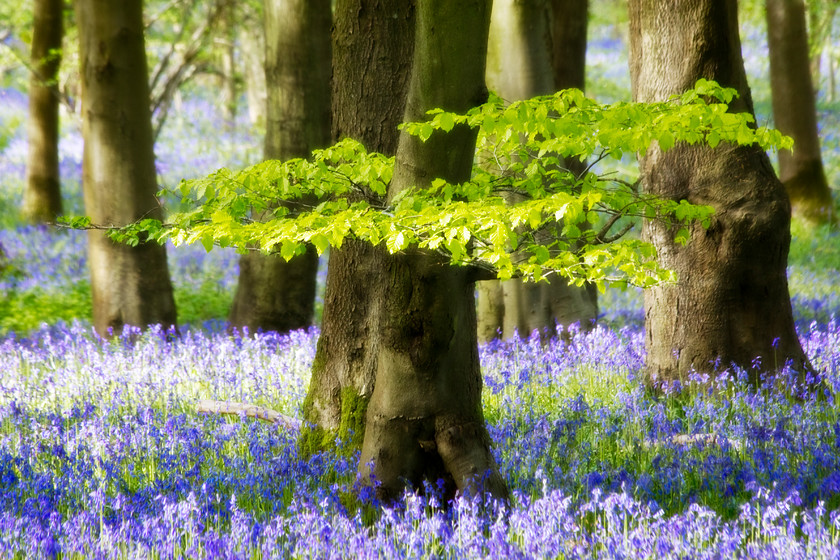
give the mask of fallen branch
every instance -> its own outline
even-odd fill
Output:
[[[741,441],[732,439],[713,433],[699,433],[697,434],[680,434],[674,435],[664,440],[645,440],[645,446],[649,447],[668,444],[677,445],[722,445],[726,443],[735,450],[742,450],[743,444]]]
[[[197,413],[214,414],[220,414],[251,417],[274,424],[281,428],[296,431],[300,430],[301,423],[298,419],[288,416],[267,408],[251,404],[228,401],[224,401],[208,400],[204,399],[199,401],[196,406]]]

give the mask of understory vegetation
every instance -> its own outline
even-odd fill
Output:
[[[600,327],[542,347],[538,339],[524,338],[481,346],[485,411],[497,461],[514,494],[509,509],[463,498],[447,506],[432,486],[385,509],[355,488],[356,455],[342,449],[304,457],[299,451],[296,431],[249,418],[198,414],[195,407],[200,398],[252,403],[298,418],[307,387],[318,327],[284,336],[228,334],[224,320],[236,285],[238,256],[231,250],[204,251],[200,246],[170,248],[169,259],[179,312],[180,332],[127,330],[109,341],[97,337],[91,328],[85,233],[19,225],[15,214],[24,182],[26,97],[9,89],[0,92],[0,242],[4,253],[0,265],[0,364],[0,558],[739,558],[840,558],[840,233],[824,229],[813,231],[794,225],[789,276],[798,331],[809,358],[833,393],[796,400],[787,393],[784,373],[753,391],[740,371],[731,371],[711,384],[701,376],[685,379],[667,395],[649,395],[639,381],[645,355],[640,291],[608,291],[601,299]],[[156,150],[163,186],[222,167],[254,163],[260,152],[259,132],[207,122],[217,112],[196,98],[170,119]],[[79,191],[81,151],[77,125],[67,116],[61,150],[68,213],[82,213]],[[840,108],[821,105],[825,163],[835,186],[840,180]],[[592,55],[596,80],[614,80],[598,51]]]

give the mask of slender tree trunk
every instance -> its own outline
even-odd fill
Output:
[[[266,47],[265,42],[265,28],[261,23],[264,19],[264,10],[260,10],[248,4],[243,4],[239,8],[245,12],[245,22],[238,28],[238,37],[244,64],[245,89],[248,108],[249,119],[252,125],[264,125],[266,121],[267,98],[265,64]]]
[[[83,187],[86,212],[95,224],[124,225],[143,218],[163,218],[156,196],[157,187],[153,148],[147,66],[144,45],[141,1],[76,0],[76,16],[79,25],[84,149],[83,160]],[[110,329],[119,330],[124,325],[144,326],[157,323],[167,326],[175,325],[176,313],[164,247],[156,243],[142,243],[135,247],[113,243],[99,231],[89,231],[89,246],[94,325],[99,333],[106,334]]]
[[[323,316],[309,390],[303,407],[304,419],[316,428],[303,431],[301,445],[304,450],[313,451],[332,444],[337,435],[358,449],[364,436],[366,411],[375,383],[379,337],[378,324],[382,270],[382,250],[360,241],[346,240],[342,247],[331,251],[327,276]],[[403,0],[339,0],[336,7],[333,34],[333,140],[350,137],[360,141],[370,150],[390,155],[395,154],[399,135],[397,127],[403,118],[414,42],[414,2]]]
[[[810,369],[794,329],[786,273],[789,243],[790,206],[783,187],[776,177],[765,152],[754,146],[721,145],[715,148],[682,145],[663,153],[654,145],[640,161],[644,189],[648,194],[714,206],[716,213],[710,229],[693,226],[691,240],[685,248],[673,242],[673,231],[656,221],[645,221],[642,236],[656,246],[660,263],[678,273],[678,283],[651,289],[645,293],[647,381],[654,385],[662,381],[685,380],[691,370],[715,373],[734,364],[748,371],[753,382],[758,383],[760,371],[779,369],[789,360],[800,372]],[[630,62],[634,98],[639,101],[663,101],[692,87],[698,78],[707,78],[738,90],[740,98],[730,106],[732,111],[752,111],[752,103],[742,61],[735,0],[630,0]]]
[[[832,56],[831,50],[834,21],[840,3],[835,0],[808,0],[807,5],[808,18],[809,52],[809,61],[811,73],[811,80],[816,90],[818,90],[822,81],[821,62],[824,55],[828,56],[829,60],[828,69],[830,73],[829,79],[833,78],[833,69],[830,63]]]
[[[468,494],[487,493],[498,498],[507,498],[507,489],[493,458],[481,408],[482,382],[478,359],[474,291],[469,269],[448,266],[440,257],[427,251],[411,250],[387,259],[387,274],[383,288],[380,316],[381,342],[379,349],[376,382],[367,413],[367,421],[359,468],[364,482],[375,486],[382,499],[398,496],[407,483],[418,488],[423,480],[448,479],[451,488]],[[419,121],[433,108],[462,112],[486,100],[484,76],[491,2],[485,0],[419,0],[414,54],[405,121]],[[457,183],[470,179],[475,148],[475,131],[459,126],[448,133],[436,132],[426,143],[404,134],[400,137],[393,180],[389,187],[389,200],[407,188],[427,186],[437,176]]]
[[[266,78],[268,97],[266,131],[264,155],[268,159],[287,159],[309,156],[313,149],[327,147],[330,139],[330,34],[331,21],[330,0],[265,0],[266,42]],[[240,277],[230,317],[231,326],[284,332],[310,326],[313,317],[318,257],[313,247],[308,247],[306,253],[287,262],[279,256],[250,253],[240,257]]]
[[[585,57],[586,1],[581,9],[580,0],[495,0],[492,11],[488,52],[487,75],[488,87],[510,102],[553,93],[559,83],[566,87],[583,88]],[[575,287],[559,277],[549,282],[529,283],[514,279],[503,282],[493,280],[478,282],[478,311],[480,340],[487,341],[500,335],[506,339],[516,335],[527,336],[537,329],[545,339],[556,336],[558,323],[562,328],[578,322],[583,328],[589,328],[597,318],[597,297],[595,291],[586,287]],[[540,233],[548,242],[553,234],[549,229]],[[576,162],[578,172],[583,171],[580,162]],[[577,12],[566,12],[567,8]]]
[[[57,81],[60,64],[63,33],[63,0],[35,0],[31,54],[32,73],[30,77],[29,102],[27,174],[23,205],[23,217],[32,222],[44,222],[53,220],[62,213],[58,148],[59,130],[59,97]]]
[[[220,77],[219,82],[221,96],[220,100],[223,108],[225,120],[230,127],[234,126],[237,109],[237,90],[235,76],[236,72],[235,55],[235,18],[237,3],[232,0],[221,0],[224,2],[219,24],[219,36],[216,41],[218,49]]]
[[[779,152],[779,174],[790,199],[794,215],[816,224],[833,221],[833,207],[831,193],[824,172],[818,134],[815,92],[809,67],[809,47],[806,26],[806,9],[803,0],[766,0],[766,8],[769,44],[771,84],[775,125],[779,130],[794,139],[794,151],[784,150]]]

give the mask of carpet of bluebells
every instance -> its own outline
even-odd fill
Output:
[[[5,296],[0,312],[0,344],[0,558],[831,558],[840,559],[840,326],[838,233],[808,239],[799,231],[790,279],[799,335],[812,362],[834,394],[792,399],[783,373],[756,391],[747,387],[742,372],[734,370],[712,382],[696,375],[662,396],[647,394],[638,381],[644,358],[643,320],[638,292],[608,292],[602,300],[601,327],[543,346],[535,338],[492,343],[481,347],[485,412],[496,458],[514,496],[508,507],[464,498],[443,504],[434,485],[384,508],[354,484],[357,455],[341,449],[304,458],[298,451],[296,432],[250,418],[197,414],[199,398],[249,402],[299,418],[318,335],[317,327],[283,336],[272,333],[230,335],[222,321],[202,321],[201,312],[178,332],[128,329],[108,341],[95,335],[83,313],[71,312],[32,330],[22,318],[49,295],[56,310],[88,296],[84,233],[5,225],[0,235],[5,260],[0,286]],[[172,116],[156,149],[163,186],[202,171],[248,163],[258,156],[260,141],[251,131],[206,122],[215,109],[191,100]],[[214,297],[228,302],[236,281],[236,256],[232,251],[169,247],[170,263],[180,309],[206,306]],[[11,90],[0,90],[0,216],[19,203],[25,160],[25,97]],[[71,117],[62,138],[62,174],[68,210],[78,212],[81,145]],[[610,71],[612,40],[606,37],[590,61],[596,78],[621,83]],[[837,111],[826,112],[822,121],[837,130]],[[824,141],[836,153],[837,134],[826,131]]]
[[[112,341],[96,337],[86,323],[44,327],[24,337],[9,335],[0,344],[0,557],[207,558],[502,558],[718,558],[723,557],[840,558],[840,418],[835,397],[795,401],[782,390],[750,391],[736,370],[711,385],[692,378],[667,398],[648,396],[636,381],[643,359],[643,335],[639,330],[602,328],[542,347],[538,340],[518,340],[482,346],[486,414],[497,460],[515,495],[509,508],[463,499],[444,508],[432,487],[424,496],[410,495],[385,510],[354,492],[356,455],[337,452],[301,458],[294,433],[254,419],[197,414],[194,403],[203,398],[251,402],[296,416],[305,393],[318,330],[234,337],[220,329],[186,328],[180,335],[153,329],[143,334],[129,329]],[[808,352],[835,392],[840,391],[840,324],[833,320],[799,331]],[[678,434],[715,434],[715,440],[679,441]]]

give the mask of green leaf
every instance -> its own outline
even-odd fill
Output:
[[[298,244],[287,240],[282,243],[281,248],[280,254],[283,259],[288,262],[294,257],[297,253]]]
[[[453,115],[450,113],[442,113],[438,118],[438,124],[441,130],[447,132],[451,131],[454,126],[455,122]]]
[[[311,237],[309,241],[314,245],[319,256],[325,252],[329,246],[329,242],[326,236],[317,232],[316,234]]]
[[[666,130],[660,135],[658,140],[660,147],[663,151],[668,151],[674,146],[675,140],[673,135],[670,131]]]
[[[429,139],[434,131],[432,124],[427,122],[422,124],[419,129],[417,134],[420,139],[425,142]]]

